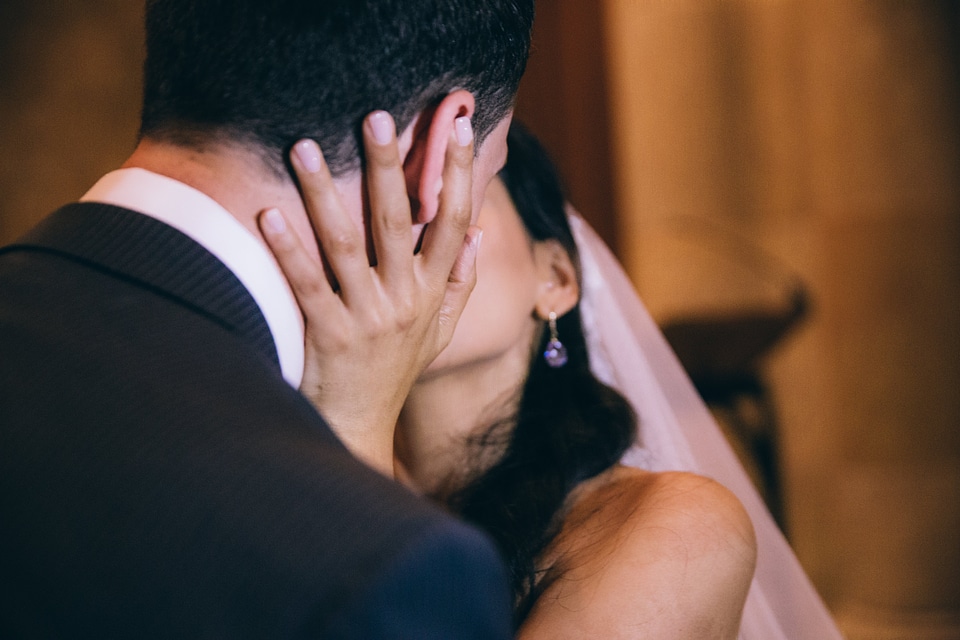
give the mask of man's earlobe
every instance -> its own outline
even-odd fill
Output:
[[[434,106],[418,115],[412,132],[411,145],[404,162],[404,169],[407,180],[407,186],[411,201],[414,223],[429,223],[437,214],[447,147],[454,132],[456,118],[463,116],[473,118],[475,103],[473,95],[465,90],[458,90],[449,94]]]

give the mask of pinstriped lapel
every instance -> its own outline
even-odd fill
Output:
[[[124,208],[98,203],[73,203],[55,212],[25,236],[9,247],[0,248],[0,252],[21,249],[43,250],[69,256],[150,288],[191,308],[239,335],[279,368],[279,357],[267,323],[255,300],[232,272],[209,251],[181,232],[152,218]]]

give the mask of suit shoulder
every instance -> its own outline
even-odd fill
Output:
[[[322,635],[331,638],[379,638],[408,637],[422,639],[479,640],[483,639],[506,640],[511,637],[512,613],[505,568],[491,541],[483,534],[469,526],[451,519],[438,519],[420,535],[408,541],[396,554],[393,561],[384,567],[370,587],[357,597]]]

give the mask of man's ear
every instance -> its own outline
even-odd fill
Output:
[[[555,312],[559,318],[575,306],[579,300],[580,290],[577,278],[577,271],[568,253],[558,241],[552,239],[534,243],[534,258],[537,266],[540,282],[536,303],[536,314],[542,319],[548,319],[550,312]]]
[[[455,119],[462,116],[473,117],[476,102],[470,92],[462,89],[448,94],[440,102],[418,114],[408,130],[403,132],[401,140],[410,134],[410,146],[404,160],[404,168],[409,196],[411,200],[413,218],[416,223],[429,223],[437,214],[447,147],[454,127]]]

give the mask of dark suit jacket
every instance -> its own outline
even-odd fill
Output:
[[[488,540],[355,461],[304,398],[282,380],[274,344],[259,308],[232,273],[201,246],[165,224],[120,208],[97,204],[72,204],[58,211],[17,244],[0,252],[0,637],[280,637],[453,639],[509,637],[509,600],[503,568]]]

